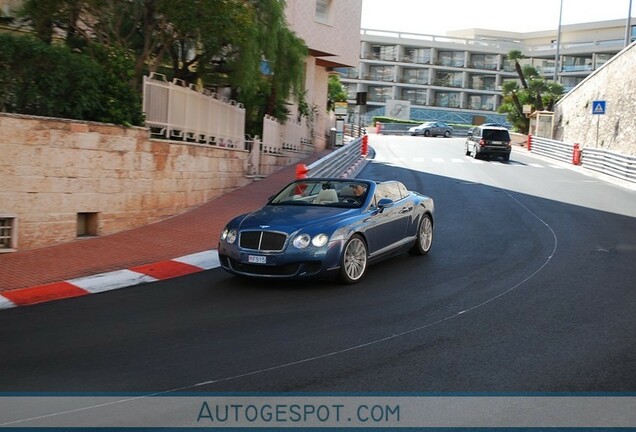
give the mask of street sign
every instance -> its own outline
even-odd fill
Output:
[[[592,106],[592,114],[598,115],[602,115],[606,113],[606,101],[604,100],[596,100],[598,101],[593,101]]]
[[[348,103],[346,102],[335,102],[334,110],[336,115],[346,115],[347,113]]]

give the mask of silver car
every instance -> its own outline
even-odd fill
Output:
[[[442,135],[445,137],[451,137],[453,133],[453,127],[442,122],[425,122],[423,124],[409,128],[409,132],[412,136],[421,135],[428,137],[429,136],[435,136]]]

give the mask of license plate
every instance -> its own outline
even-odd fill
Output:
[[[491,144],[496,145],[500,145],[504,143],[501,141],[491,141]]]
[[[267,261],[266,256],[248,255],[248,261],[249,263],[260,264],[266,264]]]

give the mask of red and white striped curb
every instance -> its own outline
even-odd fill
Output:
[[[217,250],[208,250],[173,259],[95,275],[42,285],[14,290],[0,294],[0,310],[19,306],[23,306],[55,300],[75,297],[128,287],[140,284],[158,281],[186,275],[218,267],[220,266]]]

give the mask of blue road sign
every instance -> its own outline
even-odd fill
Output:
[[[598,115],[602,115],[606,113],[606,101],[604,100],[596,100],[598,101],[593,101],[592,106],[592,114]]]

